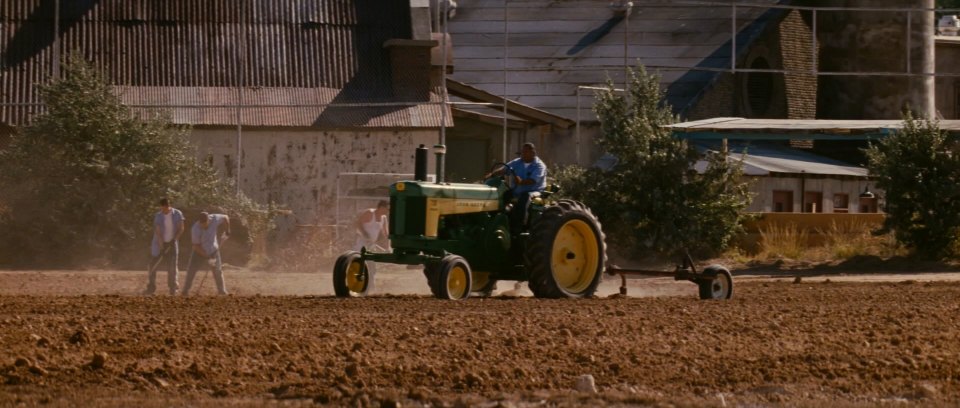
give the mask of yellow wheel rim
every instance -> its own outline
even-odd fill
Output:
[[[585,222],[581,220],[571,220],[562,225],[555,238],[551,255],[551,268],[558,285],[565,290],[572,293],[578,293],[587,289],[593,281],[597,273],[599,256],[598,239],[592,228]]]
[[[472,275],[472,291],[478,291],[482,289],[489,283],[490,279],[490,272],[478,272],[474,271]]]
[[[353,260],[348,266],[346,273],[346,285],[349,291],[357,293],[362,293],[365,287],[366,275],[366,271],[362,264],[359,260]]]
[[[456,299],[460,299],[464,297],[468,288],[467,273],[465,267],[461,264],[457,264],[450,270],[447,281],[447,290],[451,298]]]

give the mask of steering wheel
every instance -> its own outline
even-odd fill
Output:
[[[493,177],[501,177],[504,183],[508,188],[512,190],[515,186],[515,181],[516,175],[512,168],[511,168],[505,163],[501,162],[497,162],[491,167],[490,174],[500,173],[499,176],[494,175]]]

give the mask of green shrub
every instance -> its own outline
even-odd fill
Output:
[[[170,196],[178,208],[215,208],[238,217],[248,228],[251,240],[269,228],[269,217],[261,207],[235,191],[231,184],[220,179],[210,166],[200,163],[186,136],[187,129],[172,126],[162,119],[141,120],[122,104],[102,76],[81,59],[74,59],[64,64],[63,78],[39,88],[46,110],[12,137],[9,145],[0,154],[0,209],[0,259],[9,266],[50,267],[82,266],[92,263],[105,264],[140,265],[146,256],[152,231],[152,217],[160,197]],[[189,243],[189,230],[184,236]]]
[[[724,249],[741,229],[741,223],[749,198],[746,184],[740,180],[743,162],[734,160],[724,153],[712,153],[707,156],[708,167],[702,174],[692,168],[700,156],[686,141],[673,138],[669,129],[662,127],[675,121],[669,106],[662,104],[658,76],[648,74],[642,66],[630,71],[629,89],[624,93],[615,92],[612,82],[608,82],[607,89],[599,92],[594,107],[601,125],[601,133],[595,141],[602,150],[616,157],[617,163],[612,170],[585,169],[574,166],[559,168],[553,173],[564,188],[564,195],[586,203],[599,217],[607,234],[615,248],[634,254],[671,254],[682,248],[695,251],[715,253]]]
[[[870,172],[877,177],[877,186],[884,190],[885,210],[887,214],[883,228],[893,232],[898,242],[922,258],[938,258],[957,255],[957,238],[960,231],[960,160],[955,143],[949,141],[937,122],[924,119],[914,119],[909,113],[905,115],[902,129],[872,145],[867,150]]]

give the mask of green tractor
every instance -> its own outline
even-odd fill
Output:
[[[348,251],[337,258],[333,274],[335,295],[339,297],[362,296],[367,292],[370,274],[367,269],[367,262],[421,265],[432,293],[437,298],[459,300],[472,295],[490,295],[497,280],[526,281],[534,295],[541,298],[588,297],[595,293],[605,269],[606,245],[600,223],[586,206],[573,200],[550,200],[550,195],[559,189],[554,186],[541,193],[531,193],[527,208],[513,208],[519,204],[511,194],[513,174],[505,163],[495,164],[493,173],[503,174],[475,184],[444,182],[442,173],[444,145],[436,145],[437,181],[426,181],[426,148],[417,148],[415,180],[397,182],[390,186],[389,237],[393,252]]]

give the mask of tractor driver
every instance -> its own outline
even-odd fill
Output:
[[[511,214],[511,222],[514,224],[524,224],[526,209],[529,203],[531,193],[536,192],[543,192],[546,187],[546,165],[537,157],[535,147],[533,143],[525,143],[522,147],[520,157],[509,162],[507,166],[511,169],[514,176],[514,186],[512,190],[513,195],[517,200],[517,204]],[[487,177],[503,173],[502,169],[487,175]]]

